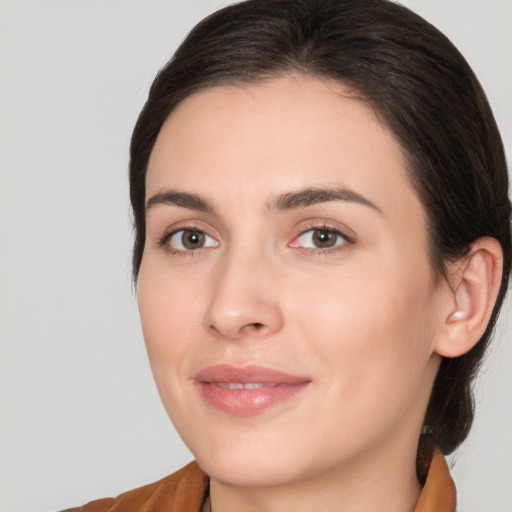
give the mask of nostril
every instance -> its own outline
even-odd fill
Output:
[[[264,330],[265,326],[265,324],[258,322],[252,322],[254,323],[249,323],[244,326],[241,330],[240,333],[247,333],[245,334],[260,332]]]

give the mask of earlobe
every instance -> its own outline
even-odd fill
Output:
[[[451,292],[453,299],[448,307],[448,313],[440,334],[436,339],[435,352],[444,357],[457,357],[469,351],[479,340],[487,327],[500,288],[503,263],[503,254],[501,246],[498,241],[490,237],[483,237],[473,243],[469,252],[456,262],[452,264],[452,270],[448,278]]]

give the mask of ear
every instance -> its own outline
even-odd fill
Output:
[[[480,339],[487,327],[500,288],[503,264],[503,252],[500,244],[496,239],[489,237],[482,237],[472,244],[469,253],[449,265],[447,278],[451,296],[445,310],[446,318],[435,344],[434,350],[438,354],[445,357],[457,357],[469,351]]]

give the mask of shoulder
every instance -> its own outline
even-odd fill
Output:
[[[176,472],[156,482],[124,493],[115,498],[106,498],[90,502],[84,506],[70,509],[61,512],[167,512],[200,512],[205,497],[208,489],[208,478],[194,461]]]

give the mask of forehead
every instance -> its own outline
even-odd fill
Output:
[[[383,125],[367,102],[362,101],[353,91],[337,83],[306,76],[291,76],[266,81],[256,85],[215,87],[195,93],[180,103],[163,125],[150,158],[146,183],[148,197],[167,187],[177,187],[208,196],[221,192],[223,201],[233,197],[248,203],[259,198],[266,203],[270,194],[285,193],[298,188],[328,185],[344,186],[366,196],[384,210],[408,210],[413,202],[416,210],[422,213],[418,198],[410,183],[402,150],[389,129]]]

